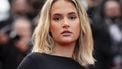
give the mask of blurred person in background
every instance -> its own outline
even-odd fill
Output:
[[[119,0],[103,0],[100,6],[98,8],[95,13],[94,20],[95,20],[95,23],[98,23],[102,21],[102,22],[106,20],[110,19],[110,20],[116,20],[117,19],[118,20],[119,19],[119,20],[121,19],[122,13],[121,13],[121,4]],[[110,4],[113,4],[113,5],[110,5]],[[104,23],[101,23],[101,24],[104,24]],[[108,1],[110,1],[110,3]],[[111,2],[111,1],[113,1]],[[106,3],[107,2],[107,3]],[[109,3],[109,4],[108,3]],[[95,20],[96,19],[96,20]]]
[[[121,6],[122,7],[119,0],[104,0],[96,11],[98,11],[95,14],[94,19],[94,23],[92,24],[93,26],[93,32],[95,43],[95,56],[97,61],[95,67],[95,69],[110,69],[116,67],[113,64],[113,60],[115,56],[116,53],[116,56],[118,52],[118,54],[120,53],[119,50],[122,45],[120,45],[122,41],[122,10]],[[120,69],[122,69],[121,67]]]
[[[30,20],[26,18],[20,18],[22,17],[18,18],[14,21],[14,22],[12,26],[12,33],[20,36],[22,38],[20,40],[16,42],[18,44],[14,45],[19,49],[20,49],[20,51],[26,52],[26,50],[27,52],[29,47],[27,46],[29,41],[31,40],[32,31],[32,27],[31,22]],[[21,46],[21,44],[22,44],[22,45]],[[24,45],[23,46],[23,44],[24,44]],[[19,45],[20,45],[20,46],[19,47]],[[22,48],[22,49],[21,50],[21,48]]]
[[[36,24],[37,25],[39,18],[39,16],[41,12],[41,10],[43,6],[46,1],[47,0],[28,0],[28,2],[32,8],[33,12],[32,13],[34,16],[33,20],[32,20],[34,28],[35,28]]]
[[[4,43],[2,44],[6,43],[8,38],[6,36],[2,31],[3,29],[4,28],[8,26],[10,26],[10,25],[12,21],[10,17],[10,5],[8,1],[9,0],[0,0],[0,52],[1,50],[1,43]],[[2,61],[0,59],[0,69],[2,69]],[[1,53],[0,55],[2,55]]]
[[[29,4],[28,0],[9,0],[10,3],[12,16],[14,16],[14,18],[18,17],[19,16],[28,17],[26,18],[33,19],[34,18],[34,14],[32,14],[33,12],[32,6]]]
[[[0,37],[0,60],[2,63],[2,69],[17,69],[17,67],[21,61],[26,55],[30,50],[31,47],[29,46],[28,42],[30,41],[32,32],[31,29],[31,25],[30,20],[29,20],[25,18],[20,18],[22,17],[15,19],[13,23],[12,24],[12,28],[9,28],[10,31],[8,32],[6,32],[6,29],[1,31],[3,31],[3,32]]]
[[[36,16],[35,17],[40,14],[40,12],[46,0],[27,0],[32,8],[34,13],[32,13]]]
[[[10,12],[11,10],[11,14],[14,20],[14,17],[16,19],[18,17],[25,17],[31,20],[32,22],[31,21],[32,25],[33,30],[34,29],[37,23],[39,16],[36,16],[39,14],[42,7],[46,0],[9,0],[11,8]]]
[[[100,5],[101,1],[104,1],[102,0],[86,0],[86,1],[88,5],[87,14],[88,12],[89,18],[91,19],[91,23],[93,21],[93,17],[98,6]]]

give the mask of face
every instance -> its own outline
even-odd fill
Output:
[[[74,4],[70,2],[63,0],[59,0],[53,4],[50,12],[51,12],[50,16],[51,18],[50,31],[55,43],[62,44],[66,44],[73,43],[74,41],[74,44],[77,40],[79,36],[80,32],[80,23],[78,14]]]
[[[105,15],[109,17],[118,16],[122,15],[121,14],[120,8],[119,4],[115,1],[108,1],[105,5]]]
[[[12,4],[12,11],[16,14],[24,14],[30,12],[31,7],[30,6],[27,2],[27,0],[15,0]]]
[[[13,31],[16,32],[17,35],[22,36],[20,37],[28,40],[29,40],[31,36],[31,26],[29,21],[27,20],[22,19],[18,19],[18,21],[17,19],[13,25]]]

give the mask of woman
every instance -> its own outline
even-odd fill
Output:
[[[91,31],[88,20],[87,15],[80,2],[80,0],[47,0],[41,11],[41,16],[38,24],[36,29],[34,33],[34,44],[33,53],[27,56],[23,61],[18,68],[19,69],[82,69],[82,67],[86,67],[91,64],[94,64],[94,59],[92,55],[93,47],[92,36]]]

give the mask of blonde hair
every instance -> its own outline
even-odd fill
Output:
[[[79,62],[79,64],[85,67],[86,67],[90,64],[94,64],[94,59],[92,54],[93,50],[93,43],[91,30],[89,20],[86,12],[82,5],[81,6],[80,0],[65,0],[68,1],[74,4],[76,8],[79,15],[81,28],[81,32],[79,37],[78,40],[78,44],[77,44],[79,48],[75,48],[75,50],[73,54],[73,59],[78,62]],[[55,1],[59,1],[57,0],[47,0],[44,6],[43,7],[41,12],[41,16],[38,24],[35,30],[33,35],[34,41],[34,46],[32,51],[35,52],[45,53],[49,54],[53,52],[54,44],[53,38],[51,37],[49,32],[50,22],[50,10],[52,5]]]

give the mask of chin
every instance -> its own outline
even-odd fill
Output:
[[[64,39],[60,42],[64,44],[74,43],[76,41],[72,39]]]

